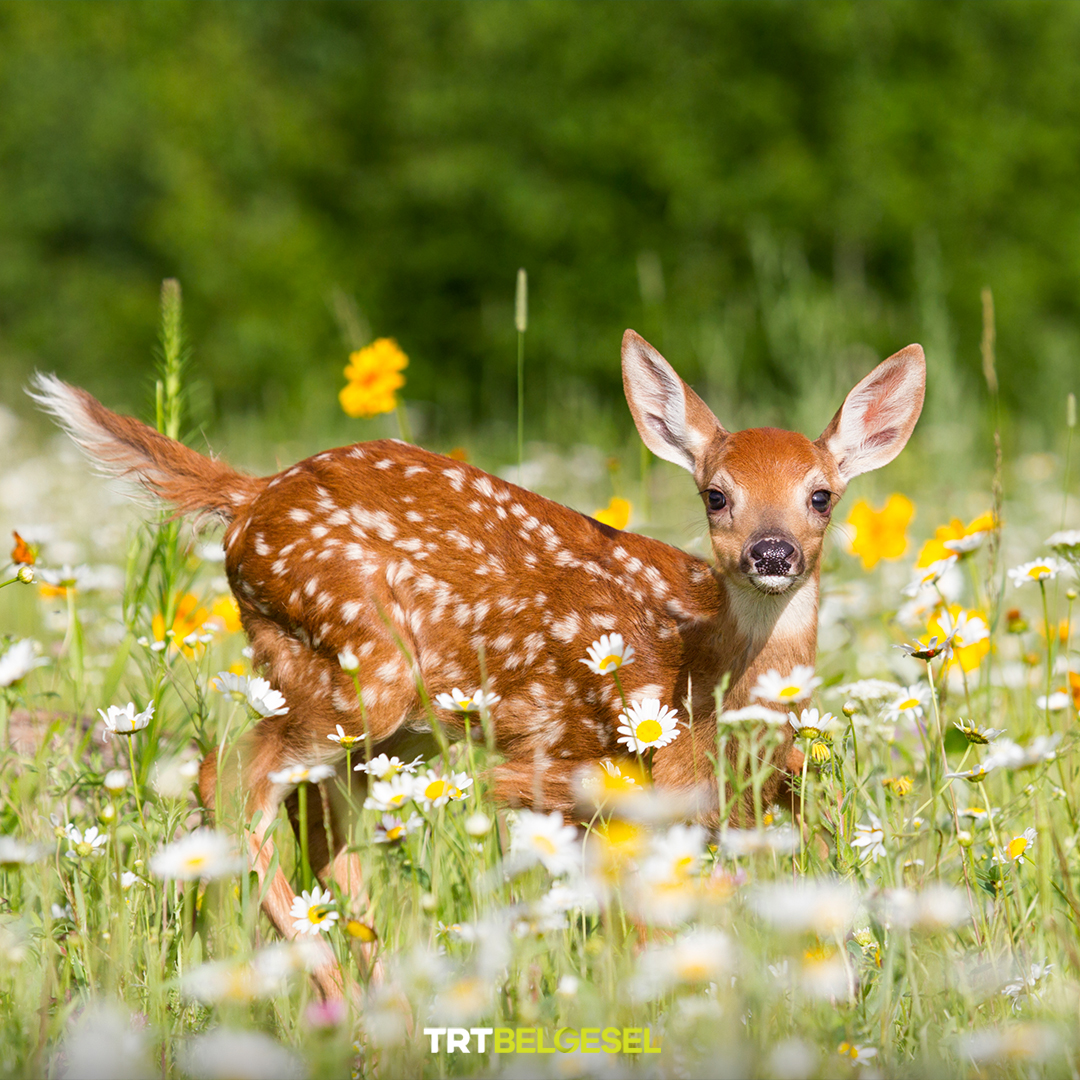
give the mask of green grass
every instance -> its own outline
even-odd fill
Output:
[[[987,617],[991,649],[962,681],[890,647],[926,631],[926,611],[909,623],[902,594],[920,543],[953,516],[967,520],[991,506],[991,467],[943,466],[930,428],[888,472],[850,492],[841,515],[857,497],[896,486],[917,503],[912,544],[903,558],[863,573],[835,531],[826,556],[817,706],[839,718],[795,788],[804,830],[785,811],[761,806],[753,834],[698,835],[673,812],[646,826],[610,802],[577,837],[592,903],[561,910],[545,865],[517,867],[510,836],[530,820],[494,805],[484,787],[495,756],[484,745],[456,744],[440,764],[474,779],[464,798],[422,813],[422,825],[397,845],[373,842],[378,811],[362,810],[351,840],[364,865],[365,892],[334,893],[338,921],[325,936],[358,990],[340,1014],[322,1007],[295,954],[293,974],[260,987],[244,964],[284,963],[260,909],[257,879],[236,871],[207,882],[163,880],[150,865],[165,844],[207,822],[178,766],[254,721],[247,708],[210,687],[214,674],[243,661],[241,635],[218,630],[193,649],[151,649],[155,616],[170,627],[185,593],[207,609],[225,592],[220,569],[183,524],[143,520],[115,501],[55,441],[13,454],[5,503],[21,508],[8,525],[40,535],[42,567],[87,559],[116,568],[112,581],[86,581],[60,595],[17,582],[0,589],[0,614],[7,642],[37,639],[47,662],[0,691],[2,721],[13,740],[0,761],[0,833],[38,846],[35,857],[0,867],[0,1074],[20,1077],[105,1075],[279,1075],[292,1066],[313,1076],[576,1075],[853,1076],[850,1047],[876,1052],[861,1068],[891,1076],[1074,1075],[1079,1063],[1075,1019],[1080,964],[1075,705],[1049,712],[1035,701],[1078,668],[1068,577],[1048,582],[1045,598],[1051,624],[1069,620],[1048,657],[1041,586],[1013,587],[1004,569],[1046,552],[1041,541],[1063,524],[1063,462],[1041,453],[1004,461],[1004,530],[959,565],[955,601]],[[613,472],[601,452],[531,446],[525,472],[539,489],[588,511],[605,504],[614,487],[650,513],[632,527],[703,550],[693,488],[657,463],[644,500],[632,447]],[[549,1044],[558,1028],[648,1028],[659,1055],[431,1053],[424,1027],[541,1028]],[[1043,735],[1059,738],[1053,759],[992,770],[981,785],[946,778],[994,748],[970,745],[953,724],[962,719],[997,728],[1022,746]],[[151,726],[130,738],[133,779],[115,794],[103,786],[108,770],[129,768],[127,738],[100,739],[96,710],[127,703],[156,707]],[[929,695],[921,727],[908,715],[887,723],[883,705],[913,683]],[[717,778],[740,788],[758,781],[749,747],[770,734],[725,727],[722,738],[740,740],[747,769]],[[273,830],[283,867],[298,885],[305,872],[283,811]],[[100,853],[68,857],[67,824],[105,834]],[[231,995],[191,987],[218,973],[204,964],[230,965]],[[225,795],[217,827],[239,837],[248,823]],[[839,688],[872,677],[898,686],[872,700]],[[681,849],[691,856],[676,876],[656,877],[654,860]],[[1029,827],[1036,833],[1020,864],[1002,852]],[[378,934],[373,953],[343,928],[350,918]],[[851,843],[877,820],[883,855]],[[1032,965],[1052,965],[1016,996],[1003,992],[1032,975]],[[912,788],[902,796],[881,781],[906,775]],[[502,465],[513,478],[516,447],[508,436]],[[226,1033],[218,1045],[192,1042],[216,1029]],[[240,1044],[241,1032],[262,1033],[264,1043]],[[989,804],[993,817],[965,813]]]

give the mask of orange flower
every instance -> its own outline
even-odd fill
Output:
[[[846,523],[856,531],[850,543],[850,552],[859,556],[865,570],[871,570],[882,559],[893,560],[901,558],[907,549],[908,543],[906,530],[915,513],[914,504],[903,495],[894,493],[890,496],[881,510],[876,510],[865,500],[860,500],[854,504]]]
[[[1075,708],[1080,712],[1080,674],[1069,671],[1068,674],[1068,689],[1071,694]]]
[[[193,658],[202,648],[202,644],[188,645],[183,644],[185,638],[201,630],[209,617],[209,611],[200,605],[198,598],[192,594],[187,593],[177,598],[176,611],[171,628],[171,635],[167,638],[164,615],[159,612],[154,615],[152,621],[152,634],[155,641],[170,641],[170,652],[180,651],[189,658]]]
[[[597,521],[617,529],[622,530],[626,528],[629,522],[632,509],[631,503],[627,500],[617,497],[612,497],[607,507],[593,512],[591,516]]]
[[[945,546],[947,541],[959,541],[972,539],[993,529],[993,515],[988,511],[975,518],[965,527],[959,519],[953,519],[949,524],[936,528],[934,537],[926,542],[921,549],[916,564],[916,568],[924,568],[959,552]]]
[[[400,372],[408,365],[408,357],[392,338],[380,338],[367,347],[352,353],[344,373],[349,382],[338,394],[343,410],[351,417],[369,417],[392,411],[397,407],[396,391],[406,384]]]
[[[19,534],[13,530],[13,536],[15,540],[15,545],[11,553],[11,563],[16,564],[27,565],[31,566],[35,564],[37,552],[35,548],[27,544]]]

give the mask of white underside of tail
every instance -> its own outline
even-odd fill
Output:
[[[80,393],[54,375],[35,373],[27,393],[42,410],[50,414],[80,448],[99,472],[106,476],[125,481],[125,494],[160,506],[160,502],[145,485],[153,480],[158,470],[139,452],[119,439],[95,420]]]

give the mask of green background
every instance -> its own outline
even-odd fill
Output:
[[[182,280],[202,416],[210,422],[241,414],[346,430],[336,402],[349,332],[396,336],[411,358],[407,391],[419,434],[433,439],[475,423],[515,423],[514,279],[519,265],[529,271],[528,399],[530,435],[580,438],[589,415],[630,430],[619,387],[618,340],[627,325],[649,336],[735,427],[755,418],[819,427],[874,358],[921,339],[931,361],[930,418],[949,419],[986,396],[980,368],[981,288],[994,289],[1003,403],[1013,418],[1060,423],[1065,392],[1076,387],[1080,278],[1080,5],[1070,3],[476,2],[0,3],[0,369],[7,402],[34,367],[55,371],[123,408],[144,406],[161,278]]]

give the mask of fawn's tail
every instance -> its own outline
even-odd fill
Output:
[[[160,433],[137,419],[111,412],[86,391],[65,383],[55,376],[36,374],[28,393],[43,410],[51,414],[92,461],[106,474],[140,483],[147,492],[176,506],[181,511],[215,516],[227,523],[265,487],[265,481],[239,472]]]

